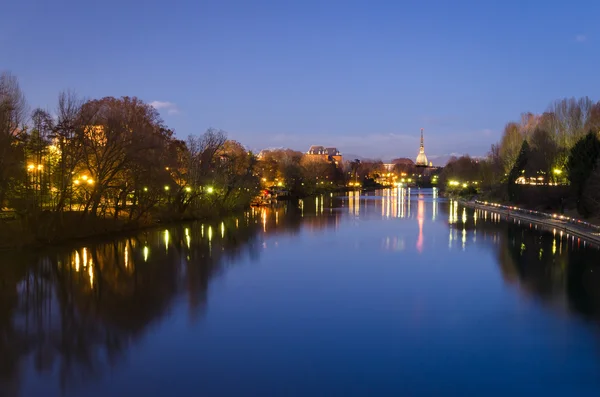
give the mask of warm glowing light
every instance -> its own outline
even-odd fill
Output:
[[[165,230],[164,233],[164,241],[166,249],[168,250],[169,245],[170,235],[168,230]]]
[[[94,282],[94,277],[93,266],[89,266],[88,269],[88,273],[90,280],[90,284],[93,288]]]
[[[29,164],[27,168],[27,169],[31,171],[32,170],[35,168],[34,164]]]
[[[145,187],[143,188],[144,192],[147,192],[149,190],[147,189],[149,188]]]
[[[75,251],[75,271],[79,271],[80,265],[80,256],[78,251]]]
[[[207,193],[212,193],[214,192],[214,188],[212,187],[207,187]]]
[[[80,178],[85,181],[88,179],[88,176],[86,175],[84,175]]]
[[[79,180],[75,180],[74,183],[75,185],[79,185],[80,181],[79,183]]]
[[[124,264],[125,268],[128,268],[129,266],[129,252],[127,243],[126,242],[124,249]]]
[[[170,189],[171,188],[167,185],[165,185],[164,188],[165,191],[169,191]]]
[[[557,175],[558,175],[562,174],[562,170],[560,169],[554,169],[553,172]]]
[[[147,262],[149,254],[149,248],[148,246],[144,246],[143,251],[143,253],[144,261]]]
[[[43,169],[43,165],[39,164],[38,164],[37,168],[38,170],[42,170]]]
[[[185,191],[187,192],[191,192],[191,187],[187,186],[186,188],[185,186]]]
[[[88,185],[92,185],[94,184],[94,180],[92,179],[88,179],[87,182]]]
[[[224,238],[225,232],[225,227],[224,222],[221,222],[220,228],[221,230],[221,238]]]

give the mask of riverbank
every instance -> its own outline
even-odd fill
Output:
[[[582,220],[558,214],[545,213],[540,211],[530,210],[514,206],[510,206],[478,200],[469,200],[459,199],[459,203],[464,206],[470,208],[495,212],[503,216],[508,220],[517,220],[529,222],[553,230],[558,230],[577,237],[594,244],[600,246],[600,227]]]
[[[11,250],[40,249],[52,246],[58,246],[77,241],[96,239],[112,238],[185,222],[213,222],[243,213],[243,209],[224,213],[219,211],[198,216],[184,216],[178,217],[160,216],[148,216],[133,222],[123,218],[86,217],[82,219],[81,213],[75,212],[65,212],[58,227],[52,223],[54,219],[43,217],[29,222],[25,219],[0,220],[0,250],[4,251]]]

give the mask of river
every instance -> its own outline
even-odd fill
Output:
[[[304,396],[557,395],[600,396],[600,250],[560,231],[540,230],[534,225],[507,222],[494,213],[463,208],[458,203],[438,198],[435,190],[395,189],[360,195],[356,193],[307,199],[298,204],[255,210],[218,222],[174,225],[119,238],[79,242],[38,252],[0,253],[0,396]]]

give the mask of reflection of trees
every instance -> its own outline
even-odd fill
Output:
[[[100,374],[103,369],[116,363],[132,342],[138,340],[151,323],[162,319],[178,296],[184,295],[189,303],[190,316],[194,321],[205,309],[209,281],[242,255],[257,256],[260,251],[258,239],[263,228],[262,216],[267,224],[266,234],[299,228],[301,216],[296,209],[281,207],[277,211],[271,210],[250,212],[218,223],[206,224],[198,223],[174,226],[167,229],[144,232],[134,236],[107,242],[97,242],[75,250],[56,249],[41,256],[34,255],[0,259],[0,374],[0,390],[11,390],[11,394],[18,395],[19,368],[28,364],[31,358],[38,372],[57,371],[62,387]]]
[[[587,246],[583,242],[564,233],[538,230],[527,222],[501,221],[501,217],[491,212],[476,211],[459,207],[456,212],[450,203],[442,208],[449,220],[451,230],[464,230],[472,234],[477,233],[477,244],[488,242],[497,249],[498,261],[503,276],[506,281],[518,285],[520,289],[551,304],[564,305],[578,314],[600,322],[600,267],[600,250]]]

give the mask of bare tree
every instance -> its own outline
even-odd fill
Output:
[[[505,127],[503,135],[500,144],[499,151],[499,155],[502,160],[505,175],[512,169],[518,156],[524,138],[520,131],[519,125],[513,122],[509,122]]]
[[[27,113],[27,107],[25,98],[20,88],[16,77],[7,72],[0,73],[0,209],[4,206],[6,197],[8,192],[17,180],[21,180],[24,171],[23,156],[22,149],[15,145],[19,135],[24,129],[24,124]]]

